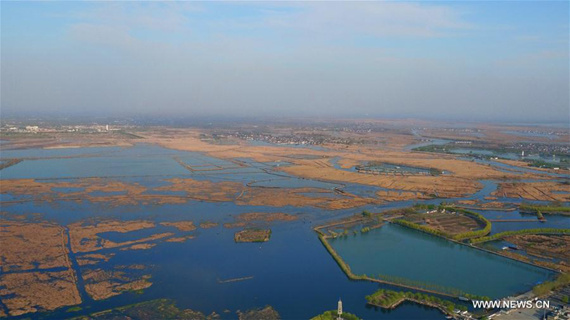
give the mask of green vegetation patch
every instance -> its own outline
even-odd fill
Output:
[[[570,229],[543,228],[539,228],[535,229],[526,229],[513,231],[509,231],[503,232],[488,236],[487,236],[469,240],[473,244],[497,240],[510,236],[517,235],[540,234],[570,234]]]
[[[534,294],[538,295],[536,296],[541,296],[546,294],[552,291],[570,284],[570,274],[560,274],[555,280],[551,281],[544,282],[535,286],[532,290]]]
[[[523,212],[534,212],[543,214],[543,213],[547,214],[551,213],[570,214],[570,207],[566,206],[563,206],[559,204],[545,205],[539,205],[527,204],[523,203],[519,205],[519,210]]]
[[[158,299],[125,306],[99,312],[88,315],[75,318],[73,319],[90,320],[125,319],[138,319],[143,320],[150,319],[170,319],[193,320],[204,320],[211,319],[214,315],[206,317],[203,313],[188,309],[182,310],[178,308],[172,300],[166,299]]]
[[[567,165],[563,163],[553,163],[541,160],[534,160],[527,164],[531,167],[545,168],[552,169],[557,168],[568,169],[568,165]]]
[[[423,225],[418,224],[413,222],[402,219],[395,219],[397,220],[393,220],[393,223],[406,227],[417,230],[427,233],[446,238],[451,238],[454,237],[450,234],[440,230],[434,229],[430,227]]]
[[[323,313],[312,318],[310,319],[313,320],[336,320],[338,317],[337,310],[331,310]],[[356,316],[356,315],[344,312],[343,311],[342,318],[342,319],[347,320],[357,320],[361,319]]]
[[[388,290],[384,289],[380,289],[371,295],[366,296],[366,299],[369,304],[389,309],[397,307],[401,303],[407,300],[442,309],[451,314],[455,310],[459,310],[466,311],[467,307],[453,303],[452,301],[446,300],[429,294]]]
[[[235,233],[234,238],[235,242],[264,242],[269,241],[271,233],[270,229],[265,230],[261,229],[246,229]]]
[[[439,210],[448,210],[460,212],[477,220],[484,224],[484,228],[482,229],[455,234],[455,235],[423,225],[408,221],[404,219],[397,219],[392,222],[409,228],[410,228],[438,236],[458,241],[485,236],[491,232],[491,222],[482,215],[478,213],[459,208],[443,206],[441,205],[437,207],[434,205],[415,205],[414,208],[418,209],[435,210],[436,208]]]
[[[82,310],[83,308],[79,306],[73,306],[75,307],[71,307],[66,310],[66,312],[77,312]]]
[[[280,317],[277,311],[270,306],[267,306],[261,309],[256,309],[250,310],[244,313],[238,311],[238,316],[239,320],[276,320],[280,319]]]
[[[455,149],[453,148],[455,147],[450,144],[440,145],[434,145],[436,144],[418,147],[417,147],[411,150],[415,151],[428,152],[443,153],[452,153],[449,151]]]

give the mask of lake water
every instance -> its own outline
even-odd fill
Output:
[[[305,319],[334,308],[339,297],[343,299],[346,310],[365,318],[409,319],[414,318],[441,319],[441,312],[413,304],[406,304],[396,310],[388,312],[366,306],[364,296],[372,293],[380,287],[373,283],[349,281],[322,246],[311,227],[326,220],[352,214],[351,210],[326,211],[315,208],[248,206],[238,206],[231,202],[217,203],[193,201],[183,204],[109,206],[104,203],[65,201],[42,202],[25,201],[2,205],[2,210],[12,214],[23,214],[29,219],[35,219],[35,214],[41,214],[41,218],[63,224],[67,224],[95,217],[125,220],[146,219],[156,222],[190,220],[196,223],[211,221],[221,224],[234,222],[235,215],[247,212],[285,212],[300,217],[296,222],[272,224],[272,240],[263,244],[234,243],[234,230],[220,226],[212,229],[198,229],[192,233],[197,237],[184,243],[162,242],[152,249],[124,252],[114,248],[105,252],[117,253],[110,261],[97,266],[107,270],[118,265],[143,264],[151,267],[153,285],[141,294],[126,293],[103,301],[88,300],[82,304],[84,311],[68,313],[64,309],[48,314],[28,314],[34,318],[51,318],[58,319],[157,298],[172,298],[181,307],[208,313],[215,311],[225,318],[235,318],[235,311],[270,305],[274,306],[284,319],[301,318]],[[201,180],[254,182],[263,185],[281,187],[315,187],[329,190],[341,185],[297,178],[286,174],[275,175],[263,169],[287,163],[264,164],[244,159],[248,167],[240,168],[231,162],[214,158],[198,153],[176,151],[143,144],[130,148],[92,148],[43,150],[39,149],[6,151],[2,153],[2,158],[23,157],[28,159],[1,171],[2,179],[36,178],[45,181],[71,181],[85,177],[108,177],[131,183],[139,183],[149,189],[146,193],[158,193],[150,189],[168,185],[165,179],[176,177],[190,177]],[[150,235],[151,230],[141,230],[124,234],[113,232],[100,235],[110,240],[123,241]],[[175,157],[186,164],[201,169],[223,169],[213,171],[191,172],[176,162]],[[226,279],[253,275],[251,280],[229,283],[218,283],[218,279]],[[21,196],[2,194],[2,201],[33,199],[27,195]],[[81,191],[81,188],[55,188],[56,192],[68,193]],[[167,232],[167,227],[157,227],[154,232]],[[94,192],[91,196],[104,196],[99,192]],[[223,313],[227,308],[231,313]]]
[[[489,210],[473,210],[478,212],[490,220],[515,220],[523,219],[527,221],[523,222],[492,222],[492,227],[491,234],[499,233],[501,232],[526,229],[545,228],[549,228],[570,229],[570,218],[562,215],[544,214],[546,221],[539,221],[535,214],[523,213],[517,210],[511,211]]]
[[[284,212],[299,215],[300,219],[291,223],[272,224],[272,236],[270,241],[262,244],[242,243],[236,244],[233,239],[234,232],[240,229],[228,229],[221,226],[210,229],[199,229],[192,233],[197,237],[184,243],[159,243],[156,247],[146,250],[124,252],[117,249],[105,250],[117,254],[108,262],[101,263],[96,266],[107,270],[119,265],[141,264],[150,266],[153,285],[141,294],[128,293],[102,301],[89,301],[83,304],[85,311],[74,313],[67,313],[62,310],[49,314],[47,318],[57,319],[157,298],[170,298],[175,300],[180,307],[198,310],[207,314],[214,311],[226,318],[235,318],[235,311],[271,305],[280,313],[283,319],[307,319],[325,310],[334,309],[338,298],[342,297],[345,310],[367,319],[442,319],[440,311],[411,304],[406,304],[396,310],[388,312],[366,306],[364,297],[381,287],[391,288],[372,283],[350,281],[323,247],[307,220],[319,220],[326,216],[326,212],[309,208],[282,208],[238,206],[232,203],[216,203],[192,202],[183,205],[139,206],[124,206],[117,208],[107,208],[102,204],[57,202],[47,205],[31,203],[6,206],[11,213],[44,212],[44,218],[62,223],[70,223],[94,216],[129,220],[134,219],[151,219],[157,222],[181,220],[227,222],[232,222],[233,218],[229,216],[252,211]],[[116,241],[130,240],[150,235],[149,229],[122,234],[113,232],[101,234],[105,238]],[[219,280],[253,276],[250,280],[219,284]],[[157,232],[166,232],[172,230],[165,227],[159,227]],[[227,309],[233,313],[223,313]],[[349,211],[338,213],[346,215]]]
[[[343,299],[345,310],[366,319],[442,319],[440,311],[408,303],[390,311],[368,307],[363,298],[379,288],[401,289],[369,282],[349,280],[319,241],[312,227],[365,210],[375,211],[412,205],[412,201],[396,202],[343,210],[324,210],[312,207],[293,207],[239,206],[231,202],[214,203],[195,201],[179,204],[110,206],[104,203],[66,201],[38,202],[28,195],[19,196],[2,193],[1,201],[25,200],[17,203],[2,203],[2,210],[10,214],[23,214],[34,220],[37,213],[44,219],[65,225],[93,217],[130,220],[147,219],[155,222],[189,220],[197,223],[208,221],[218,222],[221,226],[211,229],[198,229],[193,232],[196,238],[183,243],[160,242],[157,246],[148,250],[129,251],[109,250],[117,256],[97,266],[106,269],[117,265],[140,264],[151,266],[152,286],[141,294],[126,293],[103,301],[88,301],[83,304],[84,312],[66,313],[64,309],[46,315],[30,314],[35,318],[44,317],[58,319],[157,298],[172,298],[182,307],[208,313],[215,311],[225,318],[235,318],[235,311],[271,305],[286,319],[305,319],[334,308],[339,297]],[[151,190],[169,184],[165,179],[178,178],[217,181],[235,181],[256,186],[321,188],[328,191],[336,187],[358,195],[374,196],[381,188],[356,184],[343,184],[304,179],[272,170],[287,163],[259,163],[249,159],[238,159],[247,165],[240,166],[231,161],[213,158],[200,153],[171,150],[144,144],[129,148],[88,148],[41,150],[36,149],[4,151],[1,158],[24,157],[28,159],[0,171],[1,179],[35,178],[44,181],[72,181],[86,177],[106,177],[147,187],[147,194],[184,195],[178,192]],[[484,270],[492,270],[505,279],[493,284],[485,280],[490,289],[481,289],[478,282],[460,278],[458,284],[473,293],[489,290],[499,295],[521,291],[548,277],[548,273],[498,257],[421,234],[399,230],[397,226],[385,226],[364,236],[336,242],[335,246],[345,247],[346,260],[354,260],[353,270],[385,265],[398,270],[407,265],[412,275],[418,275],[448,286],[455,285],[453,274],[443,270],[454,270],[455,274],[465,273],[480,274],[464,260]],[[297,221],[285,223],[274,222],[270,225],[272,232],[271,241],[262,244],[234,243],[233,236],[238,229],[223,228],[221,224],[235,222],[235,216],[247,212],[283,212],[299,216]],[[418,264],[404,260],[419,256],[432,249],[440,260],[426,262],[439,276],[431,274]],[[124,240],[148,235],[146,229],[127,234],[107,233],[105,237],[112,240]],[[254,279],[239,282],[219,283],[217,279],[224,279],[250,276]],[[492,182],[484,182],[485,188],[476,197],[483,197],[497,186]],[[76,188],[61,188],[53,191],[68,193],[82,191]],[[198,171],[190,171],[176,161],[180,161]],[[432,199],[423,203],[439,203],[440,199]],[[102,196],[106,194],[95,192],[91,196]],[[170,230],[159,226],[161,232]],[[363,258],[373,258],[371,263]],[[388,251],[377,254],[380,249]],[[232,313],[223,313],[226,308]]]
[[[389,224],[364,234],[352,237],[333,239],[329,242],[337,252],[351,268],[355,274],[365,274],[372,276],[379,274],[404,278],[461,290],[467,293],[499,298],[527,291],[538,283],[548,279],[553,276],[552,272],[488,253],[477,249],[451,242],[441,238],[393,224]]]
[[[95,155],[118,152],[124,149],[123,148],[117,147],[89,147],[85,148],[67,148],[45,149],[38,148],[32,149],[0,150],[0,158],[40,158],[63,157]]]

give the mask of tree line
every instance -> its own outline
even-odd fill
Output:
[[[540,234],[570,234],[570,229],[545,228],[538,228],[534,229],[525,229],[521,230],[507,231],[488,236],[472,239],[469,241],[473,244],[491,241],[501,239],[510,236],[517,235]]]

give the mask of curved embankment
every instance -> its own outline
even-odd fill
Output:
[[[482,215],[478,213],[467,210],[462,209],[455,207],[443,207],[443,209],[447,210],[460,212],[475,219],[483,224],[484,224],[484,228],[479,230],[465,232],[457,234],[452,234],[439,230],[426,226],[402,219],[396,219],[391,222],[410,228],[441,237],[454,242],[461,243],[461,241],[485,236],[491,232],[491,228],[492,226],[491,222]]]

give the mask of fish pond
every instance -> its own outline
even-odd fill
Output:
[[[496,255],[468,246],[448,241],[448,240],[392,224],[387,224],[380,228],[371,230],[366,233],[353,236],[331,239],[330,244],[349,266],[354,274],[365,274],[371,277],[384,276],[407,279],[412,283],[441,286],[445,288],[456,289],[466,293],[496,298],[500,298],[527,291],[537,284],[553,277],[553,272]]]

